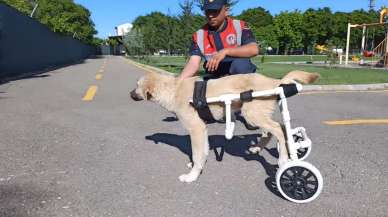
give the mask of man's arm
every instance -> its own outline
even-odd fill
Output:
[[[239,57],[243,57],[248,58],[253,57],[259,54],[259,48],[257,44],[258,43],[248,43],[250,44],[243,45],[239,47],[233,48],[229,48],[223,49],[225,53],[226,56]]]
[[[201,56],[196,55],[192,55],[189,60],[186,64],[182,72],[179,77],[181,79],[185,79],[193,76],[196,75],[200,67],[201,60]]]
[[[212,59],[207,62],[206,67],[209,71],[213,71],[217,70],[218,67],[220,62],[227,56],[236,57],[249,58],[258,55],[259,51],[259,47],[256,42],[252,42],[242,46],[234,48],[227,48],[220,51],[212,57]]]

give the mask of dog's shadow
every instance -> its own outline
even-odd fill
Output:
[[[265,158],[258,154],[251,154],[248,150],[251,145],[251,143],[255,144],[259,144],[263,147],[270,141],[270,137],[268,138],[264,138],[259,134],[249,134],[247,135],[236,136],[231,140],[226,140],[224,135],[215,135],[209,136],[209,142],[210,150],[213,150],[217,161],[222,161],[225,152],[233,156],[243,157],[242,158],[248,161],[256,160],[262,165],[266,172],[269,177],[265,181],[267,188],[273,193],[282,198],[282,197],[278,190],[277,190],[275,177],[278,166],[270,164]],[[191,148],[191,144],[189,135],[179,135],[164,133],[157,133],[146,137],[147,140],[151,140],[156,144],[163,143],[177,148],[191,159],[192,153]],[[264,149],[270,153],[273,157],[278,158],[278,153],[275,147],[270,149],[265,147]]]

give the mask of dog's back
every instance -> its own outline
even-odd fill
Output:
[[[250,90],[259,91],[272,89],[277,87],[281,84],[287,84],[296,81],[300,82],[304,84],[309,84],[314,82],[319,78],[319,74],[315,73],[311,73],[302,71],[292,71],[287,74],[281,79],[276,79],[265,76],[257,73],[253,74],[241,74],[228,76],[208,81],[207,97],[211,97],[218,96],[223,94],[232,93],[239,93]]]

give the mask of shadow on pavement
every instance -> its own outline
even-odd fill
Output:
[[[61,68],[69,67],[70,66],[74,65],[83,64],[85,63],[87,59],[101,59],[105,57],[103,56],[91,56],[84,60],[77,60],[70,63],[62,64],[58,64],[54,66],[49,66],[43,69],[38,70],[29,72],[22,73],[16,74],[18,75],[8,74],[0,74],[0,85],[8,83],[12,81],[27,79],[42,78],[50,76],[51,75],[45,74],[45,73],[57,70]]]
[[[251,154],[248,150],[252,143],[255,144],[260,144],[262,141],[258,141],[258,138],[262,136],[258,134],[249,134],[247,135],[236,136],[231,140],[226,140],[224,135],[215,135],[209,136],[209,140],[210,150],[213,150],[217,161],[222,161],[225,152],[233,156],[241,157],[248,161],[254,160],[259,162],[263,167],[269,177],[265,181],[266,186],[271,192],[280,197],[283,198],[277,189],[275,177],[278,166],[270,164],[266,159],[258,154]],[[179,135],[164,133],[157,133],[146,137],[147,140],[151,140],[156,144],[163,143],[174,147],[178,149],[185,154],[191,159],[192,153],[191,148],[191,144],[189,135]],[[278,154],[276,148],[263,148],[274,157],[278,158]],[[269,142],[270,138],[267,141],[264,137],[262,140],[265,143],[260,145],[264,145]]]
[[[30,184],[2,184],[0,187],[0,216],[16,216],[21,217],[36,216],[40,212],[44,213],[45,208],[54,198],[58,196],[56,193],[40,189]],[[47,216],[50,215],[46,212]]]

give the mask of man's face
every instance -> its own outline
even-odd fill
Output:
[[[206,10],[205,13],[208,23],[211,27],[218,28],[224,21],[228,14],[228,10],[227,10],[226,6],[224,6],[219,10]]]

